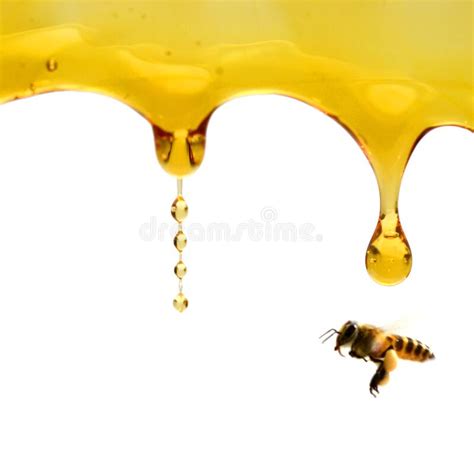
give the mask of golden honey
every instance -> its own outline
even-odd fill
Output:
[[[180,279],[183,279],[187,272],[187,268],[183,261],[179,261],[176,265],[174,269],[174,272],[176,276]]]
[[[179,230],[174,239],[174,244],[176,248],[179,252],[182,252],[186,246],[187,242],[187,240],[186,236],[182,230]]]
[[[412,150],[422,135],[434,126],[453,125],[474,129],[473,1],[454,0],[375,0],[189,1],[108,1],[0,0],[0,103],[56,90],[92,91],[115,98],[141,113],[153,126],[158,160],[166,170],[180,179],[196,170],[204,156],[207,123],[213,111],[226,101],[242,95],[270,93],[284,95],[303,101],[333,117],[350,132],[369,160],[376,175],[380,191],[380,218],[367,252],[366,263],[369,274],[379,283],[391,285],[402,281],[409,273],[412,262],[411,252],[399,220],[397,203],[402,175]],[[180,298],[176,306],[184,308],[184,300]],[[236,135],[246,135],[236,127]]]
[[[187,298],[182,293],[178,293],[173,300],[173,305],[175,309],[181,313],[185,311],[188,307],[189,303]]]
[[[171,213],[173,217],[178,223],[182,223],[184,221],[188,214],[188,206],[186,202],[182,196],[178,194],[178,196],[173,203],[171,209]]]

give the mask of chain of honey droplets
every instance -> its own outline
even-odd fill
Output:
[[[178,230],[174,239],[174,245],[179,253],[179,259],[174,269],[174,272],[178,279],[179,291],[173,301],[174,308],[180,312],[183,312],[188,306],[188,300],[183,293],[183,279],[187,271],[187,268],[183,261],[182,253],[187,243],[187,239],[185,233],[184,234],[182,224],[188,214],[188,206],[182,195],[182,179],[177,179],[177,196],[171,207],[171,214],[178,224]]]

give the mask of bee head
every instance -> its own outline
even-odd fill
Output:
[[[336,343],[335,350],[342,354],[340,350],[341,346],[346,346],[352,344],[357,337],[359,330],[358,324],[353,321],[347,321],[342,327],[338,333]]]

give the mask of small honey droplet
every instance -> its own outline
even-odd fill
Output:
[[[171,213],[174,219],[179,223],[183,222],[186,217],[187,217],[188,213],[188,206],[186,202],[180,194],[175,200],[172,205],[171,208]]]
[[[188,300],[185,296],[184,294],[180,293],[174,298],[173,303],[173,305],[176,310],[180,312],[184,312],[188,307]]]
[[[177,250],[181,252],[186,246],[187,242],[187,238],[183,231],[179,230],[174,239],[174,244]]]
[[[50,58],[46,63],[46,67],[49,72],[53,72],[57,70],[58,68],[58,62],[54,59]]]
[[[187,268],[183,261],[179,261],[176,265],[174,269],[174,272],[176,276],[180,279],[183,279],[187,272]]]

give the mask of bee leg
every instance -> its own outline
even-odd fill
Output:
[[[350,350],[352,351],[349,351],[349,356],[355,358],[364,360],[366,363],[367,361],[366,357],[361,356],[357,355],[354,351]]]
[[[375,397],[376,397],[379,392],[378,388],[379,384],[383,381],[387,374],[387,372],[384,366],[383,362],[381,362],[370,382],[369,389],[371,394]]]
[[[389,352],[390,350],[394,350],[394,348],[392,345],[388,347],[385,352],[383,356],[385,357],[388,351]]]
[[[370,360],[375,363],[378,364],[382,363],[386,357],[387,353],[394,349],[393,346],[391,346],[380,356],[382,357],[377,357],[369,356]]]
[[[378,358],[370,357],[371,360],[378,365],[377,371],[372,378],[370,384],[370,392],[375,398],[379,392],[378,387],[387,383],[389,379],[389,373],[393,371],[397,366],[397,356],[395,351],[391,345],[387,350],[383,353],[382,358]]]
[[[391,347],[385,352],[384,357],[384,362],[383,360],[385,370],[389,373],[395,370],[397,366],[398,357],[394,349]]]

